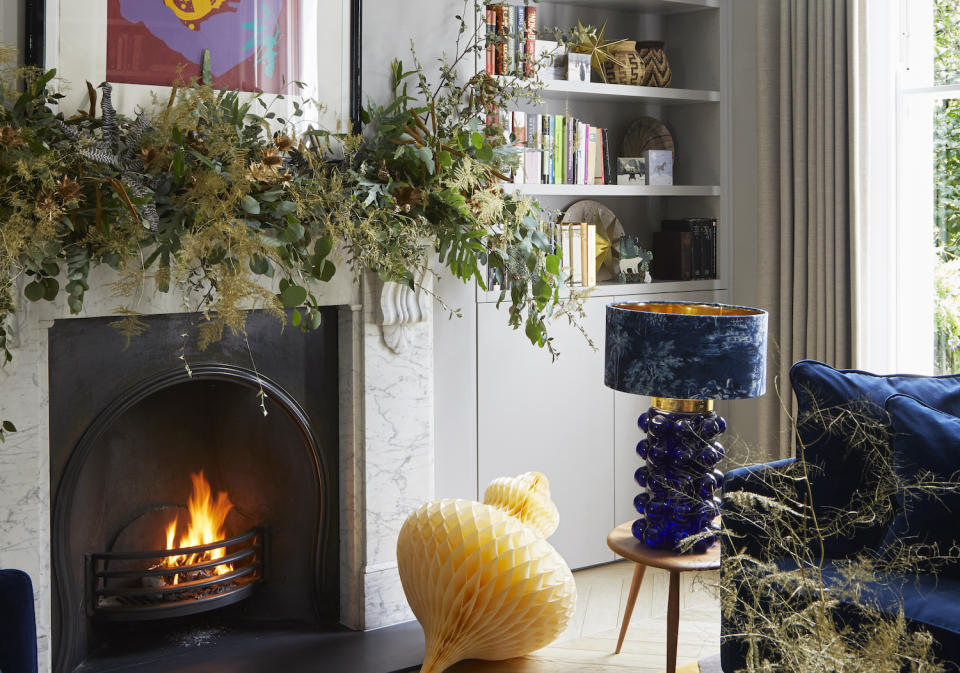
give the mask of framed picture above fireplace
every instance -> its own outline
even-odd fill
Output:
[[[273,94],[318,100],[325,107],[313,120],[332,130],[359,119],[360,71],[361,0],[105,0],[101,2],[78,2],[71,0],[25,0],[26,60],[45,69],[56,68],[66,97],[62,108],[66,114],[86,106],[87,92],[84,82],[113,84],[113,99],[119,111],[129,113],[165,98],[172,84],[207,77],[216,88]]]

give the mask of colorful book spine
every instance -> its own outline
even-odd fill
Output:
[[[526,19],[524,7],[515,7],[514,34],[513,38],[515,46],[514,74],[518,76],[523,76],[525,62],[524,53],[526,45]]]
[[[597,264],[596,231],[596,224],[588,223],[586,232],[587,238],[587,255],[585,259],[587,266],[587,280],[585,284],[588,286],[595,286],[597,282]]]
[[[504,73],[504,62],[506,54],[505,25],[504,14],[505,8],[501,5],[494,6],[495,29],[496,40],[495,51],[495,74],[500,75]]]
[[[535,54],[537,19],[537,7],[528,6],[525,8],[526,18],[526,36],[524,53],[525,57],[524,69],[524,73],[527,78],[533,77],[536,58]]]
[[[496,74],[496,57],[495,53],[496,37],[496,11],[493,6],[489,5],[485,9],[486,32],[486,46],[485,50],[486,62],[485,68],[487,73],[492,74]]]
[[[531,113],[527,115],[527,146],[524,154],[525,172],[525,181],[530,184],[539,184],[541,180],[542,168],[541,169],[540,134],[540,115]]]
[[[603,184],[608,185],[614,184],[615,178],[612,168],[612,163],[609,146],[609,136],[608,129],[603,129],[602,134],[603,169],[604,171],[604,180]]]
[[[550,149],[549,176],[548,184],[556,184],[558,153],[557,133],[559,132],[556,115],[548,115],[549,119],[549,145]]]
[[[588,179],[587,184],[602,184],[602,169],[599,162],[601,154],[598,140],[599,132],[602,130],[597,127],[589,127],[588,136],[589,152],[590,154],[588,162]]]
[[[526,177],[525,150],[527,139],[527,114],[522,111],[516,111],[512,113],[512,127],[513,143],[518,152],[517,160],[517,167],[514,182],[519,184],[526,183]]]
[[[565,146],[564,119],[563,115],[554,115],[553,135],[554,145],[553,170],[552,184],[565,184],[564,175],[564,168],[565,164],[563,155]]]
[[[566,141],[565,152],[565,163],[564,184],[575,184],[575,160],[576,144],[575,140],[576,132],[576,120],[568,116],[565,120]]]
[[[504,63],[504,74],[510,75],[514,72],[516,64],[516,24],[517,6],[505,6],[505,23],[504,28],[506,48],[506,57]]]
[[[551,115],[541,115],[541,133],[540,146],[542,157],[542,176],[541,178],[542,184],[551,184],[551,173],[550,168],[552,164],[552,136],[550,127]]]
[[[588,177],[589,155],[589,145],[588,141],[589,125],[580,121],[578,124],[578,153],[577,176],[577,184],[585,185],[589,183]]]

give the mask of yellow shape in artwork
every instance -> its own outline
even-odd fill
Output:
[[[183,0],[164,0],[165,5],[172,10],[179,19],[184,22],[201,20],[205,18],[213,11],[218,9],[227,0],[192,0],[192,2],[186,2]],[[193,24],[189,28],[194,29]]]

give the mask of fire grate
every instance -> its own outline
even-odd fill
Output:
[[[84,554],[87,614],[98,619],[113,621],[140,621],[178,617],[209,611],[239,602],[251,595],[256,584],[262,580],[264,566],[265,528],[257,527],[235,537],[204,545],[178,549],[140,552],[101,552]],[[221,549],[225,552],[222,557],[197,563],[172,566],[162,565],[165,559],[197,555]],[[221,575],[214,572],[221,566],[229,566]]]

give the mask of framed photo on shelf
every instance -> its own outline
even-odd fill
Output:
[[[360,86],[361,0],[99,0],[95,2],[71,0],[25,0],[26,40],[25,61],[46,68],[56,68],[66,114],[85,106],[87,80],[95,86],[106,81],[114,85],[113,99],[118,111],[128,113],[151,104],[156,96],[163,100],[173,84],[201,78],[205,67],[213,87],[318,100],[325,109],[312,120],[330,129],[346,129],[347,122],[359,120]]]

